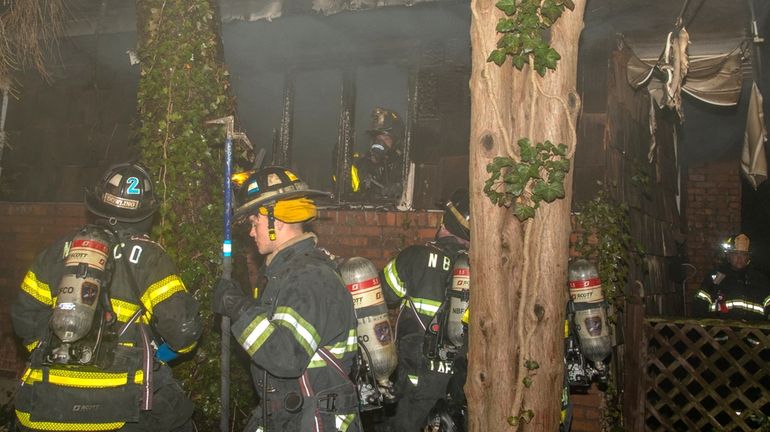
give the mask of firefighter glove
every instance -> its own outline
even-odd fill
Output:
[[[177,358],[178,357],[178,353],[172,350],[167,343],[163,343],[156,349],[155,357],[160,361],[167,363]]]
[[[229,279],[219,278],[214,289],[214,295],[212,303],[212,308],[213,312],[229,317],[235,322],[240,316],[251,304],[254,301],[246,295],[240,287],[238,283]]]

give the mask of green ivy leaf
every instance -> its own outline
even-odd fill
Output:
[[[487,59],[487,62],[494,62],[496,65],[501,66],[503,65],[506,59],[506,55],[504,51],[499,49],[497,49],[492,51]]]
[[[528,58],[525,56],[517,55],[513,55],[511,61],[512,59],[512,64],[516,69],[521,70],[523,69],[524,65],[528,63]]]
[[[519,197],[523,193],[526,183],[519,181],[513,181],[506,184],[505,191],[515,197]]]
[[[552,159],[554,160],[549,160],[545,163],[546,167],[549,171],[560,171],[565,173],[569,171],[570,165],[570,161],[567,159]]]
[[[553,0],[545,0],[542,4],[540,11],[543,18],[543,25],[546,27],[550,27],[561,15],[563,10],[561,6],[556,4]]]
[[[496,26],[496,31],[500,33],[505,33],[514,31],[516,28],[516,23],[513,19],[507,18],[501,18]]]
[[[563,183],[566,177],[566,173],[563,171],[553,171],[549,174],[548,178],[548,182],[556,182]]]
[[[511,172],[511,176],[515,176],[516,179],[522,182],[525,182],[529,180],[531,176],[531,165],[525,163],[521,163],[516,166]]]
[[[525,360],[524,365],[526,369],[530,371],[539,369],[539,364],[537,361],[531,359]]]
[[[514,209],[514,215],[522,222],[535,216],[535,210],[533,207],[522,205],[516,205]]]
[[[516,13],[517,6],[516,4],[516,0],[500,0],[494,5],[499,9],[503,11],[506,15],[510,16]]]
[[[532,162],[536,157],[537,153],[535,148],[528,139],[524,138],[525,139],[520,139],[517,143],[519,147],[520,151],[520,157],[523,162]]]
[[[541,178],[540,173],[540,171],[542,167],[542,165],[538,164],[533,164],[529,166],[528,173],[528,177],[532,179],[536,179]]]
[[[526,388],[530,388],[533,382],[532,378],[528,376],[527,376],[523,378],[522,382]]]
[[[492,162],[487,165],[487,170],[491,172],[494,171],[499,171],[504,168],[512,167],[514,163],[512,159],[508,157],[496,156],[498,157],[493,158]]]
[[[553,201],[558,198],[562,198],[565,196],[565,192],[564,187],[562,183],[553,183],[539,182],[533,189],[533,194],[536,194],[541,197],[544,201],[549,203]]]
[[[572,9],[573,11],[575,6],[572,0],[561,0],[561,4],[562,4],[567,8],[572,11]]]
[[[545,66],[550,69],[555,70],[558,62],[561,58],[558,52],[554,49],[549,47],[544,57],[543,62]]]
[[[499,39],[497,46],[503,50],[507,55],[517,55],[522,49],[523,45],[520,33],[508,33]]]
[[[529,423],[534,417],[534,413],[532,410],[528,409],[523,411],[522,412],[519,417],[521,421],[525,423]]]

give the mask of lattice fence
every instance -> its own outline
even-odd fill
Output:
[[[762,323],[751,324],[728,321],[646,319],[644,328],[646,359],[644,363],[645,409],[645,430],[652,431],[740,431],[770,430],[770,358],[770,325]]]

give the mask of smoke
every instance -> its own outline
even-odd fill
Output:
[[[449,39],[464,38],[469,62],[469,17],[467,4],[446,1],[411,7],[390,7],[358,12],[343,12],[330,16],[307,13],[288,14],[285,5],[282,15],[270,22],[263,20],[253,22],[233,21],[223,24],[223,38],[226,62],[230,72],[241,128],[245,130],[256,147],[264,147],[267,151],[266,161],[271,161],[273,136],[280,126],[285,81],[291,71],[294,81],[294,115],[292,165],[313,187],[332,188],[333,150],[337,143],[344,71],[353,71],[355,83],[355,151],[361,153],[368,149],[370,139],[364,132],[368,128],[372,109],[378,106],[396,110],[404,119],[407,115],[409,73],[420,61],[420,48]]]

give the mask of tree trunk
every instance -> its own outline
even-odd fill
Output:
[[[551,29],[551,45],[562,57],[555,71],[549,71],[543,79],[526,66],[522,71],[515,70],[507,61],[501,68],[485,60],[495,47],[498,37],[495,27],[502,12],[495,7],[495,0],[473,0],[471,31],[472,50],[470,168],[472,236],[471,260],[473,293],[470,308],[469,374],[465,389],[468,398],[470,431],[499,431],[503,430],[558,431],[563,372],[563,332],[564,312],[567,299],[566,276],[569,243],[572,172],[565,179],[566,197],[538,208],[535,218],[521,223],[509,209],[495,206],[483,192],[484,181],[489,177],[485,167],[496,156],[518,157],[517,141],[527,136],[533,142],[549,141],[568,144],[570,155],[574,154],[576,135],[575,123],[581,106],[575,90],[576,82],[578,42],[583,25],[584,0],[576,0],[574,12],[567,10]],[[528,410],[534,415],[529,423],[513,420]],[[527,360],[536,361],[540,368],[531,371],[524,366]],[[528,389],[522,381],[528,376],[533,380]]]

